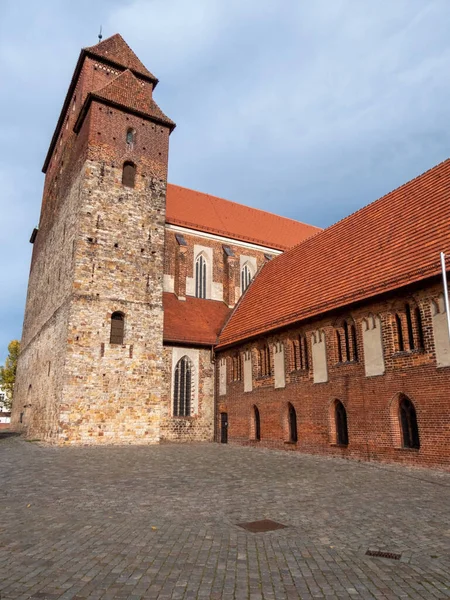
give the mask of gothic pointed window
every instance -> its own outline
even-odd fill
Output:
[[[297,417],[295,409],[293,405],[290,402],[288,405],[288,412],[289,434],[289,441],[292,443],[296,443],[298,440],[297,421]]]
[[[110,342],[112,344],[123,344],[124,336],[124,314],[121,312],[114,312],[111,317]]]
[[[196,260],[195,271],[195,296],[198,298],[206,298],[206,261],[204,256],[201,253]]]
[[[404,448],[420,449],[420,443],[416,412],[414,405],[406,396],[402,397],[399,405],[401,429],[402,430],[403,446]]]
[[[135,187],[136,167],[134,163],[128,161],[123,164],[122,183],[124,186],[133,188]]]
[[[188,417],[191,413],[192,385],[192,380],[193,370],[191,361],[187,356],[183,356],[178,362],[175,369],[174,384],[173,407],[173,412],[174,416]]]
[[[335,414],[336,436],[336,441],[338,445],[344,446],[348,446],[348,436],[347,419],[346,410],[343,404],[338,399],[335,404]]]
[[[241,292],[244,293],[250,284],[252,280],[253,276],[251,269],[247,263],[245,263],[241,271]]]

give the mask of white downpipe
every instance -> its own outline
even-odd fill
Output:
[[[441,259],[442,275],[443,279],[444,295],[444,299],[447,318],[448,334],[450,339],[450,320],[449,301],[448,288],[446,268],[445,254],[442,251],[440,254]]]

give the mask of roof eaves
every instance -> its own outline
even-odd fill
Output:
[[[407,274],[401,278],[397,277],[384,284],[361,290],[364,293],[358,296],[353,293],[338,298],[336,302],[332,304],[329,302],[316,305],[309,313],[292,313],[284,318],[273,321],[258,329],[250,329],[242,331],[238,336],[232,336],[223,342],[216,345],[216,349],[224,349],[247,341],[281,328],[286,327],[307,319],[315,318],[335,310],[360,302],[365,301],[392,291],[436,276],[440,274],[440,267],[433,266],[428,268],[421,268]],[[224,329],[234,312],[233,310],[222,330]]]
[[[100,95],[98,95],[94,92],[90,92],[87,97],[80,112],[76,122],[75,122],[73,130],[76,134],[79,132],[92,101],[95,100],[113,108],[117,108],[124,111],[150,121],[169,127],[170,133],[175,129],[176,125],[174,122],[169,119],[167,121],[158,117],[134,109],[124,104],[107,99]]]
[[[138,70],[134,69],[130,67],[126,67],[123,65],[110,59],[96,53],[89,49],[83,49],[83,51],[86,55],[105,63],[113,67],[118,68],[122,70],[129,70],[137,77],[145,80],[153,84],[154,89],[159,82],[159,81],[154,75],[150,76],[145,74]]]

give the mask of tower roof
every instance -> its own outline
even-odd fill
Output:
[[[436,276],[440,274],[440,251],[450,253],[450,158],[418,177],[298,245],[265,265],[248,289],[220,334],[219,347],[227,346],[312,317]]]
[[[156,84],[158,80],[144,65],[125,41],[119,33],[114,35],[93,46],[84,48],[84,51],[89,54],[103,59],[109,62],[129,69],[135,73],[150,79]]]
[[[111,105],[122,108],[133,113],[150,118],[156,121],[169,126],[172,131],[176,124],[168,117],[164,114],[145,89],[131,71],[127,69],[126,71],[122,72],[100,89],[90,93],[86,99],[74,128],[75,131],[78,132],[92,100],[95,99],[106,102]]]

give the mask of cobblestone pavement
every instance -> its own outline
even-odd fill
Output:
[[[450,598],[450,474],[316,457],[258,449],[216,445],[165,445],[149,447],[58,448],[48,447],[0,435],[0,599],[163,599],[268,600],[326,598],[406,598],[423,599]],[[286,524],[287,528],[265,533],[249,533],[235,524],[268,518]],[[367,548],[402,553],[400,561],[366,556]]]

